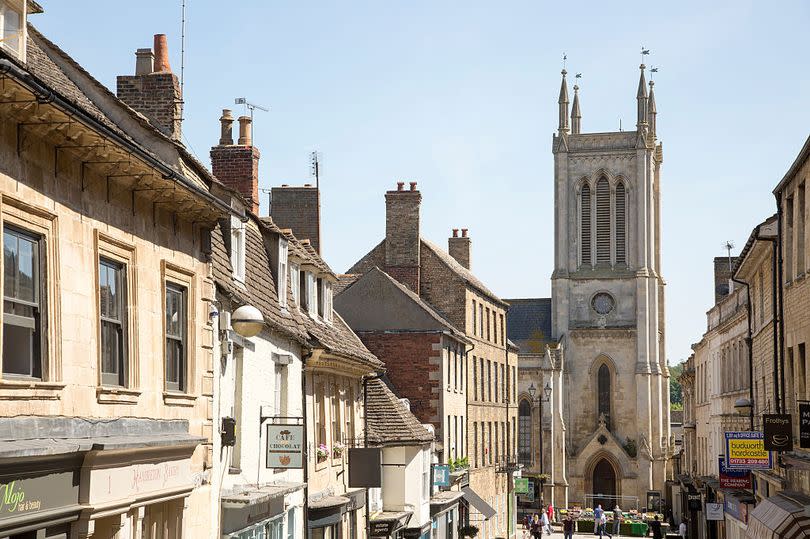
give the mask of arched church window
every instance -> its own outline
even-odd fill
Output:
[[[616,239],[616,264],[627,264],[626,249],[626,191],[623,183],[619,182],[616,187],[615,194],[615,212],[616,217],[615,221]]]
[[[589,185],[587,183],[583,185],[581,193],[581,206],[580,223],[581,235],[580,239],[581,251],[581,265],[592,265],[591,254],[591,193]]]
[[[611,259],[610,252],[611,227],[610,189],[609,184],[606,178],[601,177],[596,185],[596,260],[597,264],[610,264]]]
[[[611,388],[611,374],[607,364],[602,364],[599,369],[597,378],[598,386],[598,413],[600,418],[604,417],[606,428],[611,429],[610,422],[611,408],[610,404]]]
[[[519,406],[518,414],[519,420],[518,445],[518,452],[519,462],[527,467],[531,466],[532,461],[531,440],[531,425],[532,421],[531,414],[531,405],[526,399],[521,399]]]

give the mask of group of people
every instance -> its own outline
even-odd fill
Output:
[[[532,539],[540,539],[543,534],[551,536],[551,524],[554,520],[554,508],[550,503],[546,510],[540,514],[535,513],[530,520],[528,516],[524,517],[524,538],[528,532]],[[612,533],[608,532],[607,513],[599,503],[594,511],[594,534],[602,538],[606,536],[612,539],[613,535],[619,535],[621,523],[624,518],[623,513],[618,504],[612,509],[613,517]],[[647,522],[653,539],[663,539],[663,533],[662,524],[657,514],[653,520]],[[565,539],[572,538],[575,530],[574,520],[569,511],[563,519],[563,533]],[[686,538],[686,524],[685,519],[681,523],[679,529],[679,535],[684,539]]]

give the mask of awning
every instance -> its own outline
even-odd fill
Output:
[[[464,491],[439,491],[430,498],[430,516],[432,517],[447,510],[458,503],[464,495]]]
[[[351,501],[348,497],[340,496],[326,496],[314,501],[308,501],[308,521],[307,525],[308,529],[319,528],[333,525],[340,522],[347,506]]]
[[[495,515],[497,511],[473,491],[468,485],[462,488],[465,499],[469,501],[470,504],[484,516],[484,520],[488,520]]]
[[[374,514],[370,519],[370,526],[369,535],[372,537],[388,537],[407,525],[413,512],[409,511],[396,512],[392,511],[384,511]]]
[[[794,491],[783,491],[760,502],[750,514],[746,537],[760,539],[772,538],[787,539],[798,539],[810,536],[810,497]]]

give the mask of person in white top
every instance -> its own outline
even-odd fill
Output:
[[[681,538],[685,539],[687,534],[687,528],[686,519],[683,519],[679,526],[679,534]]]
[[[549,535],[551,535],[550,523],[549,522],[548,517],[545,511],[541,513],[541,517],[540,517],[542,529],[543,530]]]

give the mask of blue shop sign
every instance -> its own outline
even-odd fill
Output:
[[[433,465],[433,486],[446,487],[450,485],[450,470],[449,465]]]

